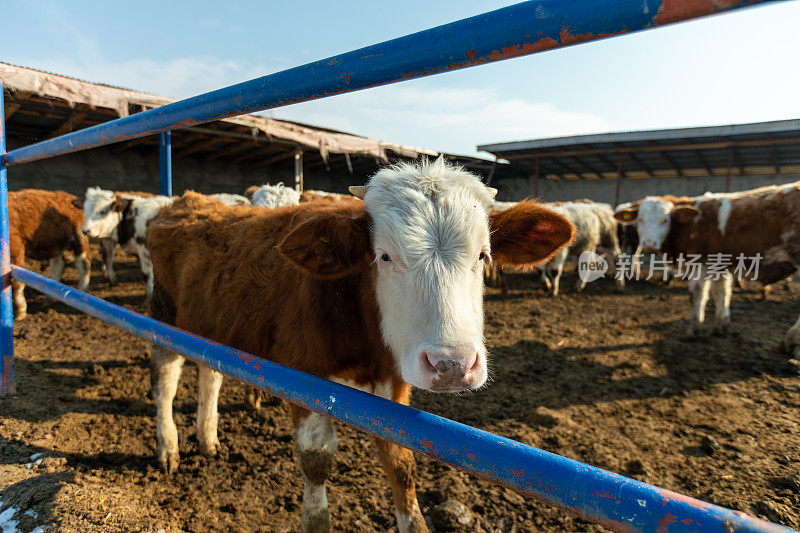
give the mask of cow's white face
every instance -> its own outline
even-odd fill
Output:
[[[637,229],[642,249],[647,252],[659,251],[662,247],[671,228],[672,219],[671,214],[674,206],[671,202],[655,197],[647,197],[641,203],[638,210],[638,215],[636,219]]]
[[[111,191],[103,190],[97,187],[87,188],[84,204],[84,223],[82,227],[83,233],[90,237],[97,238],[107,238],[112,237],[120,222],[123,214],[116,207],[116,195]]]
[[[369,181],[364,201],[373,222],[372,239],[376,265],[376,293],[380,311],[383,338],[393,353],[404,380],[415,387],[445,392],[480,388],[487,380],[487,359],[483,336],[483,264],[490,259],[489,211],[493,194],[472,175],[439,161],[426,165],[404,165],[381,171]]]

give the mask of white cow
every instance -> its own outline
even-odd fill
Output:
[[[299,205],[300,201],[300,193],[294,189],[284,186],[282,182],[275,185],[266,184],[259,187],[252,193],[252,204],[255,206],[274,208],[284,206]]]

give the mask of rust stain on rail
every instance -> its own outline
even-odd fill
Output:
[[[657,25],[667,24],[680,21],[703,16],[738,7],[757,3],[757,0],[663,0],[653,21]]]

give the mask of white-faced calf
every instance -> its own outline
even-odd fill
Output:
[[[152,296],[154,280],[150,255],[145,246],[146,230],[147,224],[161,208],[170,203],[173,199],[163,196],[155,196],[143,197],[128,193],[117,193],[91,186],[87,191],[82,203],[85,217],[82,228],[83,233],[89,237],[117,242],[125,252],[138,257],[140,268],[146,279],[146,295],[144,305],[148,305]],[[113,272],[113,268],[106,264],[107,272]],[[114,279],[110,273],[109,280]]]
[[[487,381],[487,351],[483,339],[483,267],[488,260],[516,266],[540,265],[572,239],[575,228],[563,217],[533,202],[523,202],[505,212],[490,212],[493,194],[473,175],[441,162],[392,166],[379,171],[365,186],[351,188],[365,202],[336,205],[315,202],[270,210],[242,207],[224,207],[189,192],[156,215],[147,231],[157,281],[151,311],[155,318],[270,360],[407,404],[412,386],[440,393],[480,389]],[[302,529],[308,531],[328,530],[330,521],[324,486],[331,471],[338,438],[330,418],[292,405],[300,470],[304,478]],[[153,356],[159,381],[156,387],[158,458],[168,472],[178,466],[178,436],[171,410],[184,358],[154,347]],[[400,531],[426,531],[415,494],[413,454],[408,450],[375,438],[379,460],[390,481]],[[222,376],[208,367],[200,367],[197,429],[200,452],[211,455],[217,451],[217,401]]]

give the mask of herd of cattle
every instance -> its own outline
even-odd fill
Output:
[[[64,271],[64,251],[73,252],[82,290],[89,286],[89,237],[100,239],[108,283],[116,283],[113,265],[115,246],[137,256],[146,281],[146,302],[154,318],[266,359],[407,404],[411,386],[444,393],[482,388],[487,378],[487,352],[483,339],[483,289],[485,272],[493,279],[502,278],[501,270],[541,268],[550,293],[557,295],[566,256],[596,250],[617,257],[626,246],[635,254],[658,251],[667,257],[698,253],[705,261],[711,254],[760,254],[759,280],[768,284],[791,275],[800,263],[800,183],[729,194],[709,194],[693,198],[653,197],[616,207],[584,200],[563,203],[495,202],[496,190],[484,185],[476,176],[441,160],[384,167],[363,186],[350,187],[352,196],[310,190],[300,193],[282,185],[253,186],[242,195],[204,195],[189,191],[175,199],[143,193],[88,189],[82,199],[63,192],[24,190],[9,193],[11,260],[21,266],[26,258],[49,262],[49,275],[58,280]],[[331,527],[324,485],[332,467],[338,437],[329,418],[291,405],[304,488],[302,530],[321,531]],[[152,350],[153,390],[157,413],[157,456],[163,468],[170,473],[179,465],[178,435],[171,411],[184,358],[155,345]],[[411,451],[376,438],[377,455],[392,488],[399,531],[427,531],[415,494],[414,461]],[[730,268],[713,277],[689,280],[692,308],[689,333],[697,333],[710,292],[716,306],[715,329],[727,329],[734,271]],[[197,437],[201,453],[212,456],[217,452],[217,405],[222,375],[203,366],[198,373]],[[27,311],[21,283],[12,281],[16,319],[23,319]],[[800,340],[800,319],[785,336],[781,347],[791,351]]]

